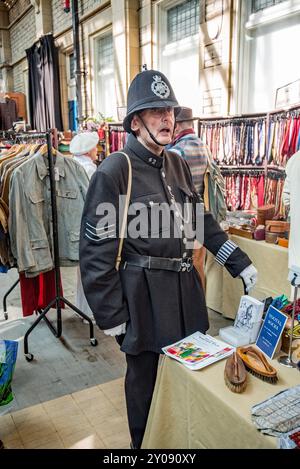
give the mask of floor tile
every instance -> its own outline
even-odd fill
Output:
[[[18,438],[7,440],[4,438],[3,437],[3,442],[6,449],[24,449],[24,446],[20,438]]]
[[[101,392],[98,386],[93,386],[93,387],[76,392],[72,394],[72,396],[76,403],[80,403],[80,402],[88,400],[92,398],[96,398],[101,396]]]
[[[103,441],[107,449],[130,449],[130,443],[131,439],[129,435],[130,434],[117,434],[106,438],[103,438]]]
[[[65,437],[61,437],[65,448],[76,449],[92,449],[96,448],[100,449],[100,448],[104,449],[105,447],[104,443],[92,428],[89,430],[81,430]]]
[[[127,422],[123,417],[116,415],[107,420],[105,420],[97,424],[94,424],[94,427],[97,433],[101,439],[105,438],[110,437],[115,434],[123,433],[125,434],[129,431]]]

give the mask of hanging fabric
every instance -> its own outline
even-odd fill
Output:
[[[56,128],[59,130],[63,130],[61,111],[60,93],[57,92],[60,88],[58,57],[58,49],[56,48],[52,34],[40,37],[39,44],[35,44],[26,51],[29,69],[29,104],[31,127],[38,131],[45,131],[51,128]]]
[[[26,317],[32,315],[36,311],[43,309],[56,297],[55,284],[55,271],[52,270],[41,274],[36,277],[30,278],[26,278],[24,273],[19,273],[20,281],[20,285],[22,308],[23,316]],[[63,296],[61,277],[60,278],[60,287],[61,295]],[[64,303],[61,300],[60,305],[61,309],[65,307]]]

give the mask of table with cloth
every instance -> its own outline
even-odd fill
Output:
[[[277,447],[277,438],[260,433],[251,420],[251,407],[255,404],[259,403],[285,389],[300,384],[300,374],[298,370],[285,367],[279,364],[277,360],[271,360],[272,365],[278,370],[279,379],[276,385],[265,382],[247,373],[248,384],[243,394],[235,394],[228,389],[224,381],[224,376],[225,359],[197,371],[193,371],[171,358],[163,356],[160,365],[142,447],[146,449],[158,449],[234,448],[264,448],[269,449]]]
[[[250,258],[258,271],[258,280],[256,286],[250,291],[250,296],[260,300],[270,296],[275,297],[284,294],[289,298],[291,293],[291,285],[287,279],[288,275],[288,249],[277,245],[245,238],[231,234],[230,239],[236,243]],[[229,273],[217,263],[212,255],[208,253],[206,264],[206,300],[207,306],[215,311],[222,313],[226,317],[231,318],[235,318],[238,308],[241,296],[244,294],[242,281],[231,277]]]

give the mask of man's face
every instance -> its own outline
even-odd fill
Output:
[[[144,110],[139,113],[139,115],[135,115],[132,120],[132,124],[131,127],[138,135],[144,142],[152,146],[153,145],[153,141],[148,133],[139,116],[140,116],[145,124],[149,130],[158,141],[163,145],[169,144],[172,140],[175,119],[174,114],[174,108],[170,107],[165,108],[153,108]]]

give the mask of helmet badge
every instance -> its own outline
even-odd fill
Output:
[[[162,99],[164,99],[168,98],[170,94],[170,90],[167,84],[162,80],[161,76],[157,75],[155,75],[154,74],[153,79],[154,80],[151,85],[151,89],[154,94]]]

